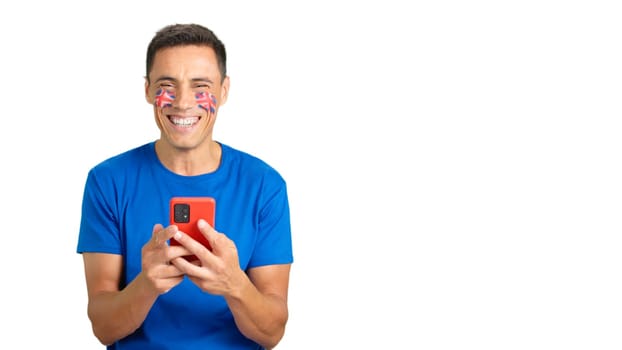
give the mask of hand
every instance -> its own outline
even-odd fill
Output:
[[[201,244],[184,233],[179,231],[174,235],[176,240],[190,252],[198,257],[199,260],[189,262],[182,258],[178,258],[172,259],[172,263],[202,290],[209,293],[219,295],[227,295],[233,293],[237,286],[241,285],[242,281],[245,276],[244,272],[240,269],[237,249],[234,242],[225,235],[214,230],[206,221],[201,219],[198,223],[199,229],[209,242],[211,247],[211,251]]]
[[[178,284],[183,280],[183,272],[179,270],[176,266],[171,264],[171,260],[189,253],[184,247],[170,247],[167,242],[172,237],[179,232],[176,225],[172,225],[164,229],[160,223],[153,226],[152,237],[142,248],[142,270],[141,274],[146,278],[151,289],[160,294],[165,293]]]

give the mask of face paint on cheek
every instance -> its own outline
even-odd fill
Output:
[[[208,92],[200,92],[195,95],[195,97],[199,107],[204,109],[209,112],[214,113],[215,113],[215,108],[217,101],[214,95]]]
[[[173,102],[175,98],[174,94],[166,90],[162,89],[158,89],[156,92],[155,101],[155,105],[160,108],[171,107]]]

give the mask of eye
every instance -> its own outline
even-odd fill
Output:
[[[169,88],[174,86],[170,83],[161,83],[157,86],[162,87]]]

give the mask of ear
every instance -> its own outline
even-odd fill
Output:
[[[149,82],[148,77],[145,77],[145,98],[148,104],[152,104],[155,102],[153,101],[152,101],[149,95],[149,89],[150,85]]]
[[[219,106],[220,106],[226,103],[228,96],[229,89],[230,85],[230,81],[229,76],[226,76],[222,83],[221,88],[221,94],[219,102]]]

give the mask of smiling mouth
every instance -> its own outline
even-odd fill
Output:
[[[174,125],[178,127],[187,128],[189,128],[197,124],[201,118],[197,116],[193,117],[182,117],[173,115],[169,115],[168,118],[170,122]]]

